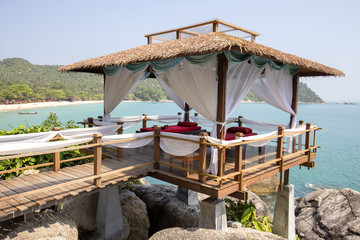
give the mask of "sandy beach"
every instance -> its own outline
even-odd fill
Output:
[[[75,101],[71,102],[67,101],[45,102],[39,102],[20,104],[14,104],[0,105],[0,112],[14,111],[19,110],[31,109],[38,108],[52,107],[63,106],[73,105],[86,104],[99,103],[103,103],[103,100],[95,100],[93,101]]]

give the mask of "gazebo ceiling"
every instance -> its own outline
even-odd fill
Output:
[[[300,76],[346,76],[343,72],[339,70],[287,53],[256,43],[252,42],[220,32],[213,32],[211,33],[198,35],[182,39],[171,40],[152,44],[144,45],[130,49],[78,62],[61,67],[58,71],[68,71],[98,73],[102,75],[104,66],[110,66],[123,65],[142,62],[167,59],[195,55],[200,55],[209,53],[222,52],[232,50],[238,50],[242,52],[270,59],[281,64],[289,64],[296,65],[301,67],[299,73]]]

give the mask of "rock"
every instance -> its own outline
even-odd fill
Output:
[[[262,199],[252,192],[247,190],[248,192],[249,200],[248,198],[249,203],[255,204],[254,205],[256,209],[257,216],[268,216],[271,222],[272,220],[272,216],[269,210],[268,209],[266,204]],[[201,201],[209,197],[209,195],[199,193],[199,201]],[[230,199],[233,201],[238,201],[238,199],[228,196],[226,198]]]
[[[153,235],[149,240],[169,240],[167,239],[178,240],[186,239],[191,240],[216,240],[220,239],[227,240],[246,240],[251,239],[274,240],[280,240],[285,239],[278,236],[274,235],[270,233],[263,232],[248,228],[238,228],[240,229],[229,228],[226,232],[208,229],[196,228],[183,229],[181,228],[169,228],[158,232]]]
[[[120,199],[123,217],[124,221],[128,224],[128,228],[129,234],[128,239],[134,239],[141,240],[141,239],[148,240],[148,231],[150,227],[150,224],[146,207],[145,203],[140,199],[132,192],[128,190],[120,190]]]
[[[73,219],[78,227],[88,231],[94,230],[96,215],[99,193],[98,192],[90,194],[84,196],[78,197],[66,202],[59,204],[57,208],[57,211],[70,217]]]
[[[0,234],[1,239],[8,240],[46,240],[78,240],[78,231],[75,222],[69,217],[63,214],[57,213],[48,210],[41,213],[37,213],[31,218],[26,221],[21,222],[7,225],[7,229],[8,233],[1,236]],[[5,229],[1,226],[1,230],[2,234]],[[5,223],[0,223],[2,225]]]
[[[227,221],[227,225],[229,228],[232,227],[230,228],[234,228],[238,229],[242,227],[240,222],[232,221]]]
[[[149,233],[150,235],[156,232],[166,228],[177,227],[185,228],[198,227],[199,221],[199,206],[189,206],[176,197],[177,186],[167,185],[150,185],[148,186],[134,185],[132,189],[138,197],[140,197],[146,204],[150,222],[150,228]]]
[[[301,238],[308,239],[360,239],[360,193],[351,189],[333,190],[335,189],[326,189],[313,192],[303,198],[295,210],[296,220],[296,231]]]
[[[261,181],[251,185],[246,188],[256,194],[266,194],[277,193],[278,189],[278,187],[280,183],[276,175],[273,176],[265,179],[264,179]]]

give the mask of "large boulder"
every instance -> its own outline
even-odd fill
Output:
[[[229,240],[246,240],[250,239],[273,240],[283,240],[285,239],[270,233],[263,232],[248,228],[241,228],[237,229],[233,228],[229,228],[226,232],[215,230],[199,228],[181,229],[183,228],[168,228],[170,229],[165,229],[154,234],[149,240],[166,240],[170,239],[175,240],[180,240],[184,239],[193,240],[216,240],[220,239]]]
[[[360,193],[351,189],[333,190],[335,189],[326,189],[313,192],[304,197],[300,202],[295,211],[296,219],[296,231],[301,238],[314,240],[319,239],[360,239]]]
[[[177,227],[185,228],[198,227],[199,221],[199,206],[189,206],[179,199],[176,195],[177,187],[170,185],[148,185],[150,186],[133,185],[132,191],[134,191],[137,196],[141,198],[146,204],[150,222],[150,235],[156,232],[166,228]]]
[[[123,218],[129,233],[128,239],[147,240],[148,238],[148,231],[150,227],[150,224],[146,207],[145,203],[140,199],[132,192],[128,190],[120,190],[120,199],[122,211]]]
[[[256,194],[262,194],[260,195],[268,194],[277,193],[280,182],[276,175],[273,176],[265,179],[264,179],[261,181],[251,185],[247,187],[247,189]]]
[[[78,232],[77,227],[74,221],[69,217],[63,214],[57,213],[48,209],[47,211],[41,213],[37,213],[31,218],[25,221],[11,224],[10,222],[5,223],[1,223],[1,225],[6,224],[6,227],[0,226],[1,231],[0,235],[0,239],[7,240],[38,240],[42,239],[53,240],[78,240]]]
[[[78,227],[84,229],[82,230],[90,231],[94,230],[95,222],[96,218],[98,201],[99,197],[99,191],[94,193],[90,194],[72,199],[72,200],[62,203],[57,206],[57,211],[70,217],[73,219]]]

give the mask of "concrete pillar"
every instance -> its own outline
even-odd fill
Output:
[[[221,199],[208,198],[204,200],[203,200],[200,205],[200,216],[199,227],[202,228],[212,229],[226,231],[227,229],[227,221],[226,214],[225,201]]]
[[[190,206],[197,205],[199,204],[198,193],[194,191],[185,188],[179,187],[178,187],[176,195],[177,195],[177,197],[188,205]]]
[[[295,226],[294,191],[294,186],[290,184],[290,185],[283,185],[283,191],[278,191],[277,196],[274,214],[273,223],[273,233],[281,236],[290,240],[296,240],[295,233]]]
[[[115,186],[101,190],[99,194],[99,198],[97,210],[96,221],[96,229],[98,234],[99,234],[97,239],[105,240],[112,239],[116,240],[124,238],[124,225],[121,208],[118,186],[116,184]]]

